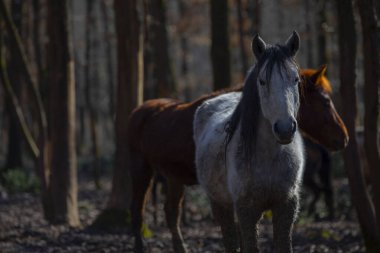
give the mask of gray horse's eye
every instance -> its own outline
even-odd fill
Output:
[[[263,80],[259,80],[260,85],[263,86],[267,83]]]
[[[301,82],[300,81],[299,77],[297,77],[295,78],[295,82],[297,85]]]

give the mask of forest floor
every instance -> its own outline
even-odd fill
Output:
[[[57,226],[50,225],[43,219],[40,201],[38,194],[21,193],[9,195],[0,193],[0,253],[75,252],[132,252],[133,240],[127,230],[101,231],[92,229],[88,227],[104,207],[108,198],[110,180],[104,180],[102,189],[96,189],[91,181],[81,179],[79,185],[79,211],[82,225],[79,229],[61,225]],[[336,253],[365,252],[359,228],[351,208],[347,206],[348,190],[346,180],[335,183],[337,194],[338,218],[331,222],[321,219],[318,222],[308,217],[302,211],[294,229],[293,240],[294,252],[331,252]],[[199,187],[190,187],[187,192],[186,199],[186,210],[187,224],[182,226],[183,235],[189,251],[194,253],[223,252],[221,234],[212,219],[207,200]],[[156,253],[167,252],[172,252],[170,234],[165,223],[161,195],[159,203],[156,223],[153,219],[154,215],[152,204],[148,204],[148,209],[145,215],[145,221],[152,233],[150,237],[146,239],[148,252]],[[272,252],[273,248],[270,215],[265,215],[260,224],[260,235],[259,239],[260,247],[263,253]]]

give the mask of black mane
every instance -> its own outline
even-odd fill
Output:
[[[266,83],[269,84],[272,73],[275,66],[279,68],[287,70],[286,65],[289,61],[297,66],[297,65],[288,48],[284,45],[268,45],[255,66],[249,71],[244,83],[241,99],[230,119],[225,126],[225,130],[227,134],[225,142],[225,147],[226,151],[229,144],[240,123],[241,146],[238,150],[242,152],[244,162],[249,165],[255,150],[256,137],[259,115],[261,111],[257,85],[256,86],[258,75],[265,63],[266,70]]]

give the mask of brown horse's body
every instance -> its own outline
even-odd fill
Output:
[[[165,210],[167,222],[172,234],[173,243],[175,252],[185,252],[179,227],[180,205],[183,197],[184,185],[197,184],[195,162],[195,148],[193,138],[193,119],[195,111],[202,102],[225,92],[242,90],[240,87],[207,95],[191,103],[185,103],[171,99],[158,99],[150,100],[134,110],[130,118],[129,135],[132,162],[131,167],[131,174],[133,185],[133,197],[131,209],[133,230],[136,238],[135,245],[135,252],[144,252],[140,232],[146,193],[156,170],[167,179],[168,189]],[[318,70],[305,70],[301,72],[304,79],[304,88],[298,120],[301,130],[308,136],[331,150],[337,150],[342,148],[347,144],[348,138],[346,129],[335,109],[329,95],[331,89],[324,75],[325,66]]]
[[[195,164],[194,162],[195,152],[195,148],[193,138],[193,129],[192,127],[194,114],[199,105],[204,101],[223,93],[221,92],[217,92],[204,96],[197,100],[189,103],[185,103],[174,99],[169,99],[163,98],[146,101],[143,105],[134,110],[130,119],[130,126],[129,130],[130,136],[130,147],[133,153],[138,152],[142,154],[147,163],[166,177],[173,177],[178,182],[182,184],[189,185],[197,184]],[[240,90],[241,86],[233,89],[223,91],[223,92]]]

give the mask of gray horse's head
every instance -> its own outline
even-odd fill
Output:
[[[300,103],[299,94],[299,89],[300,79],[297,65],[294,58],[299,48],[300,39],[297,32],[293,32],[284,45],[267,45],[257,34],[252,42],[252,49],[254,54],[258,60],[256,78],[254,79],[256,83],[262,114],[271,124],[273,133],[277,141],[282,144],[287,144],[292,141],[297,128],[297,123],[296,119]]]

